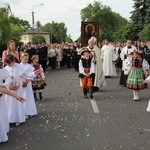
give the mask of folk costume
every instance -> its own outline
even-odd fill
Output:
[[[42,88],[43,90],[46,84],[45,81],[45,76],[42,66],[38,63],[32,63],[32,65],[34,69],[34,71],[40,70],[39,71],[39,72],[36,76],[32,81],[32,86],[34,94],[34,96],[35,100],[39,100],[38,99],[36,95],[36,91],[40,92],[39,93],[39,99],[42,100],[43,99],[42,92]]]
[[[137,58],[133,57],[131,63],[132,63],[130,71],[128,76],[127,83],[127,88],[132,89],[133,89],[133,91],[134,99],[132,100],[139,100],[139,90],[141,90],[145,88],[145,85],[143,81],[144,81],[144,74],[142,66],[142,59],[139,55]]]
[[[120,59],[121,58],[123,63],[122,64],[122,70],[120,78],[120,80],[119,84],[122,85],[126,86],[126,82],[130,68],[131,67],[132,55],[133,51],[136,50],[136,47],[132,45],[130,46],[125,46],[122,50],[120,55]]]
[[[24,88],[22,88],[23,92],[23,98],[24,96],[26,100],[25,103],[25,113],[26,117],[31,116],[37,115],[37,111],[35,102],[33,92],[32,85],[32,81],[35,76],[36,76],[34,72],[34,68],[29,64],[28,63],[24,64],[22,62],[20,63],[21,65],[25,70],[25,71],[22,77],[23,81],[22,87]]]
[[[79,77],[81,78],[82,86],[85,99],[86,97],[87,99],[87,94],[89,90],[89,95],[92,100],[93,97],[93,93],[92,86],[93,88],[92,80],[92,76],[95,75],[94,70],[94,64],[92,60],[92,58],[84,56],[85,51],[86,52],[90,52],[89,53],[91,52],[86,48],[82,48],[84,49],[82,50],[81,55],[82,55],[80,60],[79,63]]]
[[[145,88],[145,87],[143,83],[143,79],[144,81],[143,76],[143,71],[142,64],[142,60],[139,56],[139,58],[132,58],[132,66],[130,72],[128,76],[127,83],[127,88],[133,89],[136,90],[140,90]]]

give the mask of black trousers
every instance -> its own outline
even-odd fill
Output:
[[[46,71],[46,62],[48,61],[44,60],[40,60],[40,62],[38,63],[40,63],[42,67],[44,72]]]
[[[51,68],[55,70],[56,68],[56,57],[51,57]]]

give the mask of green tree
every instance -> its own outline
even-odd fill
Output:
[[[26,28],[27,30],[30,26],[28,21],[24,20],[14,16],[10,16],[9,18],[10,22],[10,26],[11,30],[10,39],[13,39],[16,43],[16,45],[19,43],[20,39],[21,36],[24,31],[26,31]]]
[[[150,41],[150,23],[149,25],[145,25],[142,31],[138,34],[139,38],[140,39],[146,41]]]
[[[0,8],[0,52],[1,54],[3,50],[6,49],[6,45],[8,40],[10,39],[11,31],[10,25],[10,21],[8,17],[7,12],[6,13],[5,8]]]
[[[136,41],[139,37],[138,38],[138,33],[139,33],[143,30],[144,26],[150,24],[150,10],[149,12],[150,8],[150,0],[133,0],[134,2],[134,7],[133,5],[134,11],[131,12],[131,14],[132,14],[130,18],[131,18],[132,21],[134,26],[133,27],[133,32],[135,33],[134,37]]]
[[[88,6],[82,9],[81,12],[81,17],[82,21],[98,21],[100,25],[100,34],[99,36],[101,40],[106,38],[112,40],[116,39],[115,38],[113,33],[118,31],[123,26],[127,24],[128,22],[125,18],[121,17],[120,14],[113,12],[109,6],[103,5],[102,4],[100,1],[94,1],[94,3],[92,4],[88,4]]]
[[[133,32],[132,34],[133,24],[130,22],[128,23],[120,28],[119,27],[119,31],[118,29],[117,31],[113,33],[113,37],[114,41],[118,42],[116,41],[118,41],[122,42],[127,40],[128,39],[134,39]]]
[[[10,23],[15,24],[13,25],[18,25],[23,31],[27,30],[30,26],[29,22],[25,20],[21,19],[17,18],[19,17],[10,16],[9,19],[10,19]]]
[[[10,35],[10,39],[13,39],[15,42],[17,46],[20,40],[20,37],[23,32],[22,28],[16,24],[14,24],[10,23],[11,34]]]
[[[67,34],[66,41],[67,42],[73,42],[73,41],[70,34],[68,36]]]
[[[67,33],[67,29],[65,25],[65,23],[61,22],[62,23],[58,23],[53,21],[52,23],[48,23],[41,27],[41,29],[45,31],[50,33],[52,39],[52,43],[59,43],[63,41],[66,41]]]
[[[6,8],[0,8],[0,49],[1,51],[6,48],[6,47],[8,40],[12,39],[15,40],[16,44],[19,43],[20,37],[23,31],[25,31],[30,26],[28,22],[24,20],[17,18],[19,17],[10,16],[9,18],[8,13]]]
[[[32,42],[35,43],[45,43],[46,41],[44,37],[40,35],[36,35],[38,36],[34,36],[32,39]]]

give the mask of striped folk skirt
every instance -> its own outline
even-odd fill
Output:
[[[143,74],[143,70],[131,70],[128,76],[127,83],[127,88],[136,90],[140,90],[145,88],[145,84],[142,82],[144,81]]]

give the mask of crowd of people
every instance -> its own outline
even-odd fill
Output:
[[[29,62],[29,54],[22,51],[23,52],[18,52],[16,49],[15,42],[11,40],[12,41],[9,41],[7,46],[7,50],[4,50],[2,54],[2,58],[0,62],[0,86],[11,91],[13,94],[6,95],[2,93],[0,93],[0,115],[0,142],[6,142],[8,139],[7,133],[11,130],[9,124],[13,123],[17,126],[24,122],[29,118],[33,116],[37,115],[37,110],[36,106],[35,101],[38,100],[37,95],[37,90],[39,94],[39,99],[42,100],[43,98],[42,91],[46,85],[45,80],[45,75],[42,67],[40,63],[39,62],[39,55],[35,54],[30,58],[31,63],[27,63]],[[23,103],[19,103],[21,102],[14,100],[16,99],[21,100],[25,99]]]
[[[109,78],[117,76],[116,70],[121,71],[121,74],[119,84],[133,90],[133,100],[138,102],[139,98],[139,91],[146,88],[148,82],[150,82],[149,70],[150,60],[150,45],[142,41],[131,42],[131,40],[121,43],[111,43],[106,38],[102,43],[98,43],[97,39],[95,37],[91,37],[88,42],[86,47],[82,47],[81,43],[76,41],[72,43],[50,44],[42,43],[34,44],[30,43],[26,44],[21,43],[17,48],[13,40],[8,41],[7,50],[3,50],[2,57],[0,64],[0,91],[2,87],[11,91],[16,95],[14,97],[13,93],[12,96],[3,94],[3,89],[0,95],[0,108],[2,107],[0,115],[0,142],[5,142],[8,140],[7,133],[10,131],[9,124],[14,122],[17,126],[24,122],[29,118],[33,116],[37,115],[37,111],[35,101],[39,100],[43,100],[42,91],[46,85],[45,77],[45,73],[48,73],[49,71],[58,70],[66,68],[74,68],[75,72],[79,72],[80,84],[83,90],[84,98],[88,98],[93,99],[93,93],[99,90],[101,86],[106,86],[106,78]],[[23,103],[23,97],[25,100],[24,104],[19,102],[15,100],[15,97]],[[150,103],[147,109],[147,111],[150,111]]]

